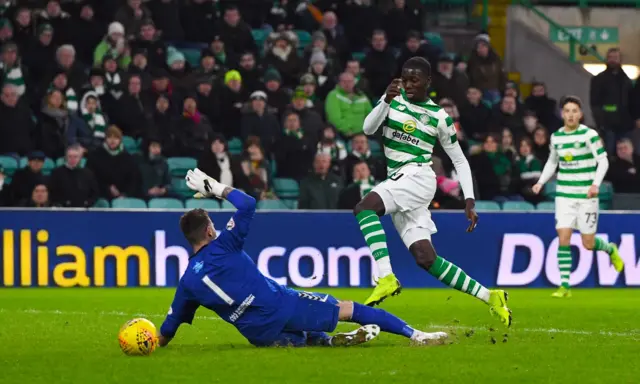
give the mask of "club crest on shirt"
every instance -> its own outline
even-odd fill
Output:
[[[193,267],[193,270],[195,274],[199,273],[202,269],[204,265],[203,261],[198,261],[200,262],[195,263]]]
[[[417,127],[416,122],[412,120],[408,120],[403,123],[403,127],[402,128],[405,133],[411,133],[415,131]]]
[[[235,226],[235,223],[232,217],[228,222],[226,226],[227,231],[228,230],[232,230]]]
[[[425,125],[429,123],[430,118],[429,116],[425,114],[420,117],[420,122]]]
[[[396,110],[403,111],[407,108],[403,105],[400,105],[396,108],[398,109]]]
[[[574,144],[574,148],[580,148],[581,144],[580,142],[575,142]]]

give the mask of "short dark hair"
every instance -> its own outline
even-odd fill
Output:
[[[564,108],[565,105],[569,103],[573,103],[579,106],[580,109],[582,109],[582,102],[580,98],[576,96],[570,95],[563,97],[560,101],[560,108]]]
[[[206,236],[206,229],[209,224],[209,218],[208,213],[204,209],[198,208],[199,209],[194,209],[187,212],[180,218],[180,227],[183,234],[190,244],[196,244],[202,242]]]
[[[418,56],[414,56],[406,61],[403,66],[403,69],[416,69],[421,71],[427,76],[431,76],[431,66],[428,60],[423,57]]]

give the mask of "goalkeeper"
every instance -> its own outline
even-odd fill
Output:
[[[279,345],[296,346],[318,345],[329,346],[348,346],[360,344],[375,338],[380,330],[404,336],[419,344],[442,344],[447,337],[445,332],[428,333],[413,329],[402,320],[383,310],[348,301],[339,301],[329,295],[297,291],[280,285],[261,274],[249,256],[242,250],[255,210],[256,200],[240,191],[219,183],[196,168],[186,174],[187,185],[203,197],[215,196],[229,200],[238,210],[218,237],[206,210],[196,209],[185,213],[180,220],[181,230],[194,249],[186,270],[181,278],[168,314],[160,329],[159,344],[164,347],[172,340],[181,324],[192,322],[196,309],[202,306],[214,311],[225,321],[231,324],[254,346],[275,346]],[[324,332],[333,332],[339,321],[355,322],[364,326],[352,332],[336,334],[331,337]]]

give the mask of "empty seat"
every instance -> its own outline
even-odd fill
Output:
[[[612,200],[614,192],[613,187],[611,183],[607,181],[605,181],[600,185],[599,192],[599,197],[600,201],[606,201],[608,202]]]
[[[148,205],[149,208],[158,209],[184,209],[184,205],[181,200],[174,198],[153,198],[149,200]]]
[[[297,181],[293,179],[285,178],[275,178],[273,181],[273,185],[277,196],[284,199],[297,199],[299,195],[299,186]]]
[[[234,210],[236,209],[235,206],[228,201],[227,200],[223,200],[221,203],[221,208],[224,209],[229,209]]]
[[[228,141],[228,149],[231,154],[237,155],[241,154],[243,150],[243,146],[242,141],[238,138],[232,138],[232,139]]]
[[[8,176],[12,176],[15,172],[19,166],[18,162],[15,158],[8,156],[0,156],[0,168],[4,168],[4,174]]]
[[[497,202],[493,201],[476,201],[475,203],[475,207],[477,210],[492,211],[500,211],[501,209],[500,205]]]
[[[311,42],[312,40],[312,36],[307,31],[303,30],[295,30],[295,32],[298,38],[299,42],[299,46],[302,50],[303,49],[308,46]]]
[[[197,167],[197,160],[193,158],[187,157],[171,157],[167,159],[169,170],[172,176],[177,177],[184,177],[187,173],[188,170],[192,169]]]
[[[112,208],[117,209],[146,209],[147,205],[145,201],[137,198],[122,197],[112,200],[111,204]]]
[[[217,200],[209,199],[201,198],[203,199],[190,199],[186,200],[185,205],[186,209],[194,209],[201,208],[207,210],[220,210],[220,205]]]
[[[110,208],[110,204],[108,200],[100,198],[101,199],[97,199],[93,206],[95,208]]]
[[[555,202],[549,201],[539,202],[536,208],[540,211],[554,211],[555,209]]]
[[[534,211],[535,209],[534,205],[528,202],[522,201],[507,201],[503,203],[503,210],[512,211]]]
[[[279,200],[262,200],[257,203],[257,209],[260,210],[290,210],[291,208],[286,205],[283,201]]]
[[[201,54],[201,50],[200,49],[192,48],[181,48],[180,51],[184,56],[186,61],[189,63],[192,68],[198,68],[200,65]]]
[[[186,198],[191,198],[194,194],[194,192],[190,189],[188,187],[184,178],[180,177],[176,177],[172,178],[172,187],[174,192]]]
[[[123,136],[122,142],[125,150],[131,154],[137,154],[141,152],[140,149],[140,142],[134,138],[129,136]]]
[[[555,198],[556,190],[556,181],[554,180],[555,181],[550,181],[545,184],[544,189],[544,196],[548,199],[553,199]]]

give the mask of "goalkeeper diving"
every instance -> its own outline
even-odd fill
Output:
[[[225,321],[231,324],[254,346],[353,346],[372,340],[382,331],[403,336],[418,344],[442,344],[449,336],[443,332],[429,333],[414,329],[401,319],[381,309],[373,308],[350,301],[340,301],[327,294],[312,293],[294,290],[278,284],[261,273],[243,248],[256,207],[256,200],[247,194],[220,183],[197,169],[189,171],[186,177],[188,187],[197,192],[197,196],[225,198],[238,209],[218,236],[213,223],[204,209],[194,209],[184,214],[180,220],[181,231],[194,249],[187,267],[180,280],[168,314],[160,329],[159,346],[165,346],[174,338],[181,323],[191,324],[197,309],[201,306],[213,311]],[[352,332],[335,334],[331,336],[325,333],[334,331],[339,321],[359,323],[361,327]]]

